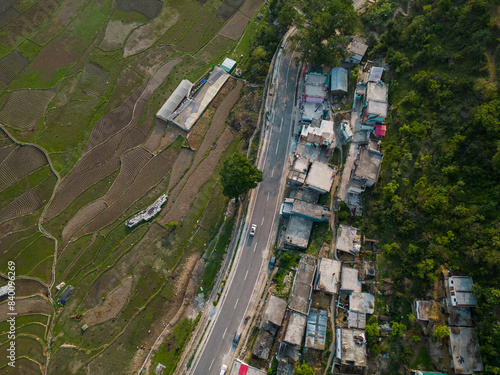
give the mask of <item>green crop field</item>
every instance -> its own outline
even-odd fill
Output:
[[[244,152],[242,138],[222,121],[211,133],[209,123],[200,135],[197,150],[187,150],[186,134],[173,126],[155,122],[155,114],[183,78],[194,83],[207,75],[216,63],[248,46],[248,33],[241,42],[217,34],[244,2],[180,0],[115,1],[109,0],[17,0],[8,6],[0,18],[0,244],[0,286],[5,284],[4,277],[9,261],[15,261],[17,275],[27,277],[23,300],[18,302],[16,363],[22,373],[68,374],[73,373],[132,373],[144,361],[147,352],[136,353],[138,347],[150,347],[163,328],[162,322],[170,322],[175,328],[170,341],[184,345],[195,323],[176,313],[185,309],[184,298],[191,275],[200,261],[209,265],[199,281],[208,293],[221,265],[234,225],[233,216],[225,218],[227,199],[223,196],[218,173],[224,160],[237,152]],[[131,228],[125,227],[125,221],[154,202],[164,192],[169,198],[156,218]],[[240,96],[243,84],[232,82],[233,91],[222,91],[210,113],[229,111]],[[6,350],[8,323],[0,315],[0,350]],[[165,354],[173,371],[179,358],[180,352],[175,349]],[[68,284],[75,288],[63,306],[58,301]],[[5,355],[0,361],[0,373],[9,373]],[[116,307],[93,314],[103,305]]]

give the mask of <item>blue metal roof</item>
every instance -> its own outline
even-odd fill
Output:
[[[348,74],[347,69],[341,67],[337,67],[332,69],[331,78],[331,91],[342,91],[347,93],[348,91]]]

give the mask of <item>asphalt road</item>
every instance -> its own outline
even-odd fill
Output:
[[[218,307],[220,311],[215,316],[216,321],[199,360],[191,373],[195,375],[218,375],[222,364],[230,365],[235,349],[232,342],[236,332],[244,329],[244,319],[261,270],[267,270],[267,253],[280,202],[278,202],[282,176],[284,172],[284,167],[292,145],[292,131],[295,124],[294,115],[294,108],[296,85],[298,71],[290,52],[276,60],[277,78],[274,83],[276,99],[274,107],[270,117],[270,133],[268,146],[264,156],[263,173],[263,180],[259,185],[254,207],[250,222],[246,224],[246,229],[239,247],[240,256],[238,264],[234,264],[236,272],[225,299]],[[254,238],[248,235],[251,224],[258,225]]]

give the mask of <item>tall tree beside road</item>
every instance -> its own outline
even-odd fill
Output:
[[[345,47],[348,42],[346,36],[354,33],[360,24],[358,16],[354,9],[352,1],[348,0],[301,0],[302,10],[305,16],[305,22],[295,22],[299,32],[291,38],[295,50],[302,52],[302,60],[315,64],[331,66],[337,65],[341,57],[345,55]]]
[[[221,183],[223,187],[223,194],[230,198],[238,198],[240,195],[245,194],[249,190],[256,187],[259,182],[263,181],[262,171],[261,171],[250,162],[247,158],[240,154],[235,154],[234,157],[226,160],[220,172],[221,178]]]

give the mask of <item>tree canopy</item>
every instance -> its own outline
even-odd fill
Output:
[[[237,198],[241,195],[246,193],[251,189],[256,187],[258,183],[263,181],[262,172],[256,167],[244,156],[238,153],[233,156],[233,157],[226,160],[220,172],[221,178],[221,183],[223,187],[223,194],[230,198]]]
[[[295,372],[294,370],[294,375],[314,375],[314,371],[310,366],[305,363],[303,363],[300,367],[296,367]]]
[[[296,25],[298,29],[298,33],[290,38],[296,50],[302,52],[302,59],[311,63],[332,66],[337,65],[341,57],[345,55],[345,47],[348,43],[347,36],[355,32],[359,25],[359,18],[353,7],[353,2],[348,0],[300,0],[304,17],[296,20]]]

